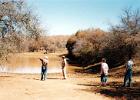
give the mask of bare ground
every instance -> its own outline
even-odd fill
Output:
[[[50,74],[48,75],[48,79],[44,81],[40,81],[40,75],[36,74],[11,74],[1,73],[0,76],[0,100],[96,100],[112,100],[113,98],[106,97],[102,95],[99,93],[84,91],[82,91],[88,87],[81,85],[83,82],[91,80],[93,78],[86,78],[88,77],[83,78],[78,76],[79,77],[71,78],[75,76],[76,75],[72,76],[72,74],[70,79],[64,80],[61,79],[61,74]]]

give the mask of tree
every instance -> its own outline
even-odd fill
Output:
[[[77,63],[83,66],[87,66],[86,65],[98,62],[100,58],[100,52],[103,47],[104,46],[102,46],[104,42],[105,34],[106,32],[103,31],[99,29],[89,29],[85,30],[76,32],[77,33],[73,36],[71,36],[67,42],[67,45],[66,45],[68,52],[68,56],[71,60],[73,59]]]
[[[10,53],[15,52],[21,52],[22,49],[23,51],[25,44],[25,39],[29,40],[30,37],[30,41],[39,41],[40,35],[41,37],[42,29],[38,26],[40,25],[39,22],[38,18],[36,16],[26,4],[25,1],[21,0],[0,0],[0,45],[1,43],[0,50],[1,54],[0,58],[5,57]],[[26,45],[28,45],[27,43]]]
[[[125,9],[124,9],[120,19],[120,24],[115,26],[115,25],[111,27],[111,30],[114,32],[120,33],[124,33],[130,35],[135,35],[139,33],[140,31],[140,10],[138,9],[134,10],[131,8],[127,8]]]
[[[131,8],[128,8],[124,9],[120,19],[120,24],[112,27],[111,32],[114,34],[125,34],[127,38],[125,40],[125,45],[127,45],[128,52],[127,56],[131,57],[132,56],[136,53],[136,49],[138,44],[136,40],[135,42],[135,40],[137,36],[138,33],[139,35],[140,31],[140,10],[138,9],[134,10]]]

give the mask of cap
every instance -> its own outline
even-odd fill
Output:
[[[48,59],[48,56],[44,56],[44,59]]]
[[[65,56],[62,56],[62,58],[65,58]]]

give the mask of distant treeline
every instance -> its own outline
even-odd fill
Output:
[[[56,35],[58,36],[44,36],[40,37],[40,39],[37,43],[36,45],[31,44],[29,48],[29,51],[32,52],[40,50],[45,50],[44,54],[45,53],[55,53],[57,51],[61,51],[65,50],[66,46],[65,48],[68,38],[71,36],[64,35],[66,36],[58,35],[60,36]]]
[[[125,9],[121,17],[119,25],[115,25],[110,27],[110,31],[108,32],[106,32],[100,29],[93,29],[81,30],[75,33],[75,35],[71,36],[67,42],[67,45],[66,45],[68,52],[68,56],[72,62],[73,63],[77,63],[83,66],[86,66],[92,64],[97,63],[101,61],[101,58],[106,58],[108,63],[110,67],[114,67],[125,63],[125,62],[129,57],[133,57],[139,54],[140,52],[140,14],[139,9],[135,10],[129,9]]]

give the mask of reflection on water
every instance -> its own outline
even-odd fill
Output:
[[[3,64],[3,66],[0,66],[0,72],[16,73],[40,73],[41,71],[41,65],[42,65],[40,60],[38,59],[44,57],[45,55],[44,53],[38,52],[34,52],[32,53],[19,53],[9,56],[6,63]],[[54,54],[50,54],[49,58],[48,69],[48,73],[57,73],[61,72],[61,61],[58,55],[56,54],[52,55]]]
[[[13,73],[41,73],[41,67],[18,67],[14,68],[10,67],[2,67],[1,65],[0,70],[0,72]],[[47,74],[48,73],[60,73],[61,72],[61,68],[51,67],[53,68],[48,68]]]

